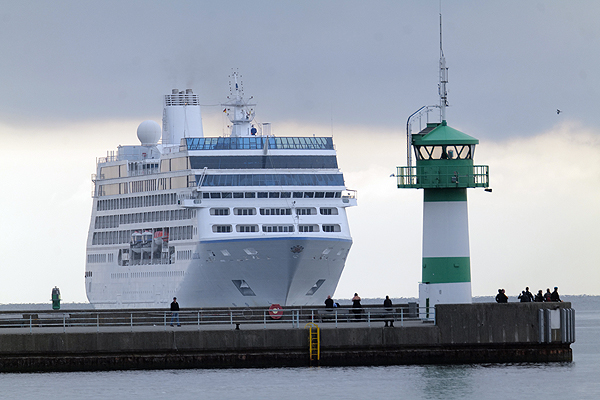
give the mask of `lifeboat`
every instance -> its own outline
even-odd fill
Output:
[[[163,244],[168,242],[168,238],[169,236],[167,231],[166,231],[159,230],[154,232],[153,245],[153,249],[154,251],[158,250],[162,248]]]
[[[139,253],[141,251],[142,241],[142,234],[138,231],[134,231],[131,236],[131,241],[130,246],[133,252]]]
[[[147,230],[143,232],[142,237],[142,246],[145,248],[150,247],[152,243],[152,231],[148,230]]]

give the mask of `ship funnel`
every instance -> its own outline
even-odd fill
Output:
[[[172,93],[165,96],[163,118],[163,124],[162,145],[179,145],[182,138],[193,137],[203,137],[203,133],[201,113],[199,96],[193,93],[192,89],[188,89],[180,91],[177,89],[172,89]]]

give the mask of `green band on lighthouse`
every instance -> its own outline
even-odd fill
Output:
[[[467,201],[467,191],[463,187],[458,189],[424,189],[424,202],[432,202],[455,201]]]
[[[443,283],[466,282],[471,282],[470,269],[470,257],[424,257],[422,260],[422,283]]]

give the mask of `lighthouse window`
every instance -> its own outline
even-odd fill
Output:
[[[416,146],[416,154],[417,158],[425,160],[434,159],[471,159],[472,157],[473,150],[471,145],[449,145],[445,146]]]

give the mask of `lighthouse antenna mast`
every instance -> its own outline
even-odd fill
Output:
[[[440,12],[440,59],[439,64],[440,68],[439,73],[439,84],[440,106],[440,112],[441,120],[444,121],[446,120],[446,108],[448,105],[447,94],[447,90],[446,86],[448,82],[448,69],[446,66],[446,62],[442,46],[442,15]]]

